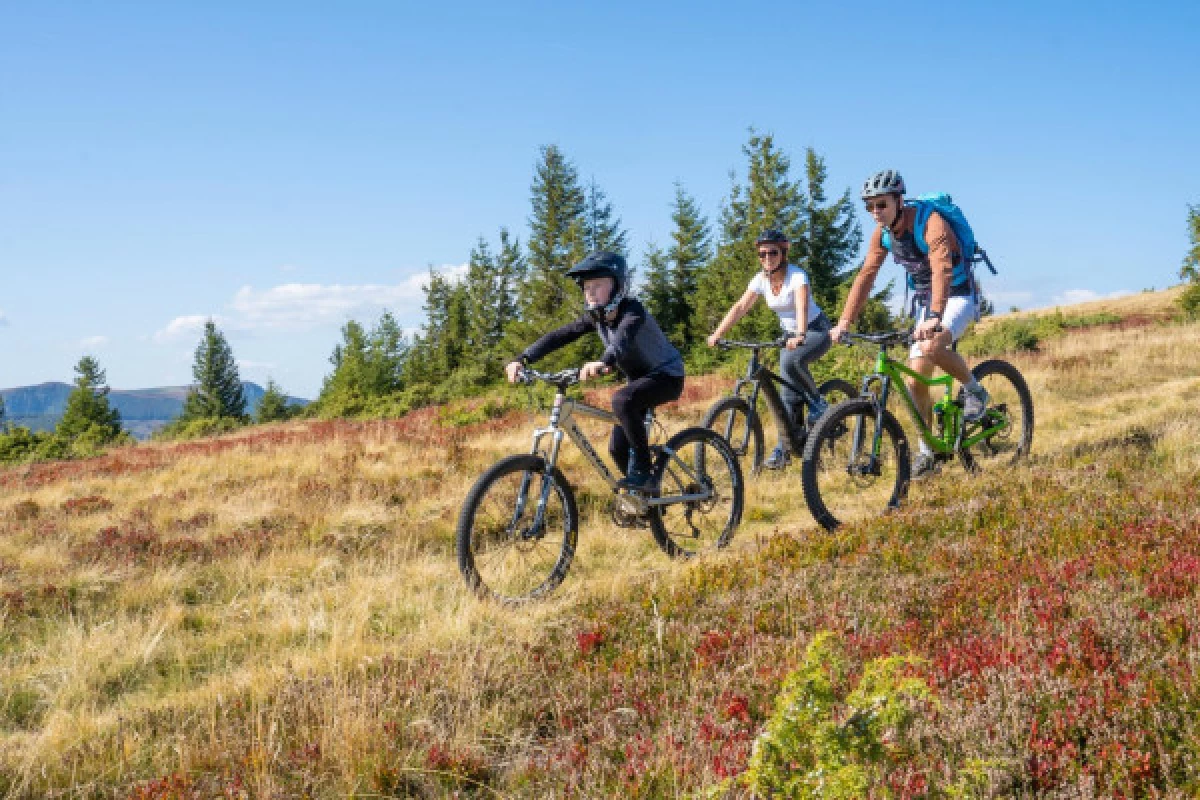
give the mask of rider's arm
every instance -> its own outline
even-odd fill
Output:
[[[798,283],[795,289],[794,296],[796,319],[796,336],[803,336],[807,330],[808,322],[809,297],[811,289],[807,282],[807,280],[802,283]]]
[[[622,302],[620,319],[615,330],[609,338],[609,342],[600,360],[606,367],[613,368],[628,357],[631,350],[635,345],[637,334],[646,320],[648,313],[643,305],[636,298],[628,297]]]
[[[938,212],[934,211],[930,215],[926,224],[925,233],[932,280],[932,294],[930,302],[930,310],[940,315],[944,312],[953,278],[953,268],[959,248],[957,239],[950,226]]]
[[[749,312],[757,300],[759,295],[755,289],[749,287],[741,298],[733,304],[714,332],[715,338],[721,338],[744,316]]]
[[[594,325],[586,315],[545,334],[527,348],[516,359],[525,364],[532,364],[547,354],[556,350],[576,340],[590,331],[594,330]]]
[[[846,329],[852,323],[865,303],[874,284],[876,277],[888,254],[882,243],[882,228],[877,226],[870,240],[867,254],[862,267],[858,273],[849,293],[838,324]]]

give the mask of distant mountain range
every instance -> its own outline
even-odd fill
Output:
[[[109,394],[110,403],[120,412],[123,426],[138,438],[145,438],[179,415],[190,387],[178,386],[128,390],[112,389]],[[49,382],[32,386],[0,389],[4,401],[9,424],[28,427],[34,430],[52,430],[64,412],[68,396],[74,387],[69,383]],[[254,382],[242,382],[249,413],[254,413],[265,390]],[[289,404],[305,405],[307,400],[288,396]]]

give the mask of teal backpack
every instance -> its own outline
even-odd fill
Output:
[[[925,230],[930,214],[935,210],[948,222],[960,245],[961,259],[954,267],[952,283],[957,286],[967,279],[974,280],[974,265],[983,262],[994,276],[997,272],[984,250],[979,247],[971,227],[962,211],[953,201],[949,194],[939,192],[921,195],[909,201],[917,210],[914,226],[914,237],[917,245],[923,254],[928,254],[928,245],[925,239]],[[891,252],[891,232],[884,228],[882,235],[883,246]],[[908,275],[908,287],[913,288],[912,276]]]

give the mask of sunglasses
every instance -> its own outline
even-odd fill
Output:
[[[773,250],[760,250],[757,254],[759,259],[763,259],[771,257],[780,256],[782,251],[771,249]]]
[[[887,208],[888,204],[888,199],[882,199],[874,203],[869,200],[865,201],[865,207],[868,212],[876,211],[877,210],[881,211]]]

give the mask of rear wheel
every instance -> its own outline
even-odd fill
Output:
[[[1001,360],[989,360],[978,365],[971,371],[975,378],[989,393],[989,405],[981,422],[967,426],[964,439],[979,431],[998,428],[995,433],[968,448],[963,448],[959,454],[964,466],[971,471],[978,471],[1002,469],[1027,456],[1030,452],[1034,427],[1034,412],[1031,394],[1022,375],[1012,364]]]
[[[703,427],[713,430],[728,442],[733,451],[741,460],[751,474],[756,474],[761,470],[763,462],[764,436],[760,417],[756,412],[752,412],[746,399],[740,396],[730,396],[721,399],[708,410],[703,422]]]
[[[572,490],[558,469],[547,475],[544,458],[532,455],[515,455],[497,462],[479,478],[468,494],[459,517],[456,539],[459,568],[468,586],[480,596],[513,605],[543,597],[559,585],[567,574],[576,549],[578,514]],[[545,507],[539,516],[538,507],[544,490],[547,495]]]
[[[870,398],[855,398],[834,406],[821,417],[806,444],[802,469],[802,484],[806,502],[815,520],[829,531],[849,520],[875,516],[898,506],[907,492],[910,469],[908,445],[904,431],[895,416],[885,409],[881,415],[882,423],[877,423],[876,406]],[[877,434],[879,439],[878,453],[872,453]]]
[[[695,499],[651,507],[649,515],[651,529],[659,546],[671,557],[689,557],[704,551],[726,546],[732,538],[741,518],[744,500],[744,485],[738,458],[723,437],[710,429],[695,427],[683,430],[668,441],[654,466],[660,497],[691,496]]]

